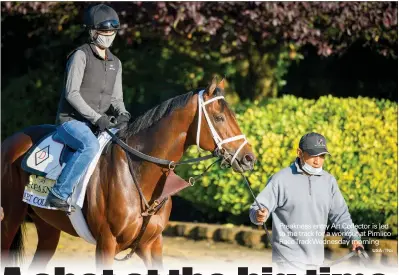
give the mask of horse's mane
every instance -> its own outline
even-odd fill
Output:
[[[167,116],[175,110],[179,108],[184,107],[193,96],[203,89],[198,89],[197,91],[191,92],[186,93],[167,100],[147,111],[142,115],[134,119],[132,123],[131,121],[126,128],[118,132],[117,136],[122,139],[125,140],[130,137],[145,129],[149,128],[158,122],[158,121]],[[216,88],[214,96],[221,95],[222,93],[221,89]]]

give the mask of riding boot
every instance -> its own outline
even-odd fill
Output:
[[[45,205],[48,206],[56,208],[59,210],[67,212],[73,212],[75,211],[75,207],[69,204],[68,203],[68,202],[61,199],[57,197],[51,192],[49,192]]]

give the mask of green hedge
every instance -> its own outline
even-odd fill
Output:
[[[263,189],[269,177],[284,167],[288,166],[295,159],[297,146],[301,136],[308,132],[315,131],[325,135],[331,155],[326,158],[324,169],[334,175],[345,198],[355,223],[389,223],[391,232],[397,233],[397,103],[366,98],[346,98],[322,97],[318,100],[308,100],[291,96],[260,102],[235,104],[234,106],[241,129],[247,136],[258,159],[255,170],[249,176],[256,194]],[[245,222],[247,210],[253,201],[240,176],[230,170],[223,170],[215,165],[210,172],[193,187],[182,192],[181,196],[199,205],[205,213],[225,212],[230,213],[230,220]],[[203,164],[193,165],[179,170],[179,174],[187,178],[201,173],[209,162]],[[197,156],[196,148],[189,148],[188,157]]]

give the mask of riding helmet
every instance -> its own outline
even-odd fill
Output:
[[[116,30],[120,29],[120,24],[118,15],[114,9],[106,5],[102,4],[97,5],[93,6],[88,9],[85,14],[84,21],[84,27],[89,29],[100,30]]]

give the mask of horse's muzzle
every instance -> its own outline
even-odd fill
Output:
[[[241,165],[244,170],[245,171],[249,171],[253,170],[256,162],[256,159],[254,155],[250,153],[248,153],[243,156],[241,160]]]
[[[250,153],[245,154],[243,157],[239,158],[237,157],[231,164],[231,161],[235,152],[231,153],[224,149],[223,148],[220,152],[219,150],[219,156],[223,159],[221,163],[221,167],[224,168],[232,167],[235,172],[244,173],[242,172],[254,170],[253,169],[256,162],[256,159],[254,155]]]

